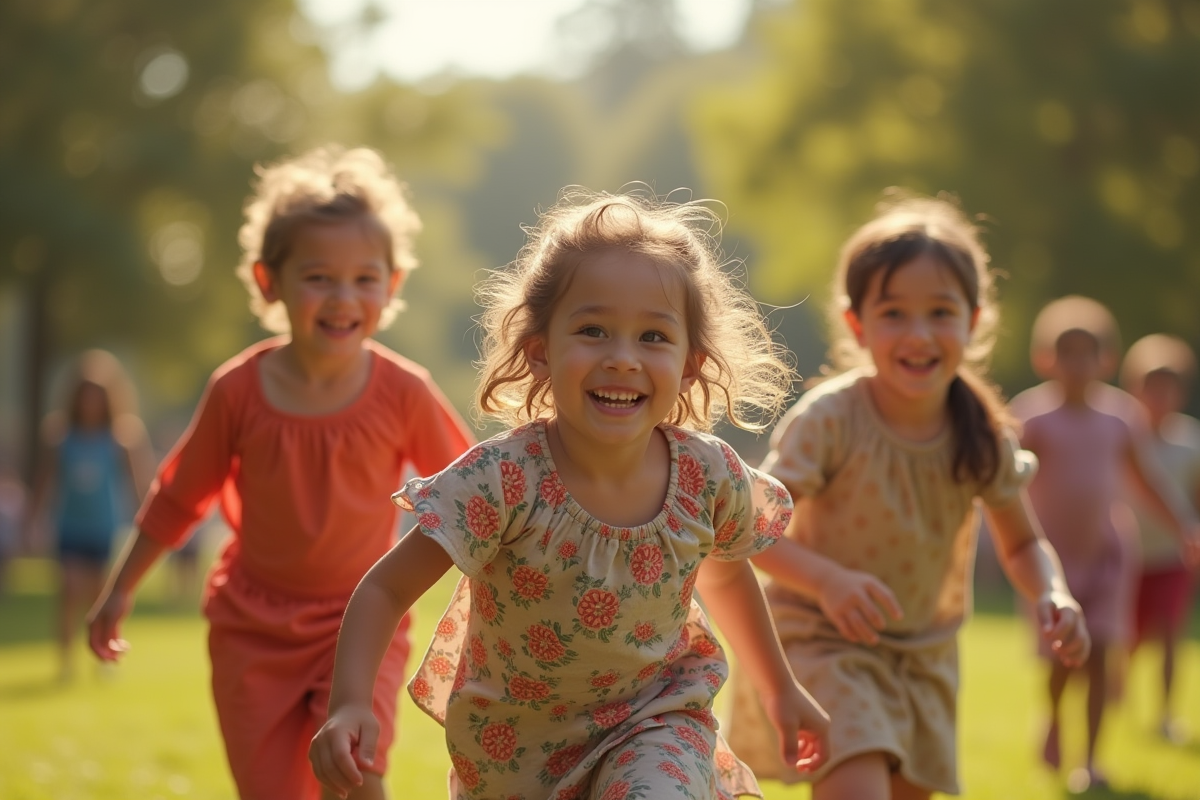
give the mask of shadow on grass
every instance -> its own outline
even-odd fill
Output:
[[[54,635],[56,597],[48,594],[36,593],[10,593],[0,597],[0,648],[53,640]],[[149,597],[136,603],[133,615],[148,617],[176,617],[181,619],[194,618],[199,614],[197,606],[183,607]]]

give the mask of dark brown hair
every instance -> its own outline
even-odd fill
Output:
[[[980,240],[978,225],[965,215],[954,200],[944,195],[937,198],[918,197],[898,190],[888,190],[873,219],[858,229],[843,246],[835,279],[831,319],[837,333],[831,355],[836,367],[844,370],[862,363],[864,355],[845,326],[844,313],[847,309],[860,315],[869,285],[876,274],[882,273],[881,293],[895,272],[919,256],[928,255],[938,261],[956,280],[977,320],[964,360],[948,389],[947,404],[954,440],[953,475],[956,481],[974,480],[984,485],[993,479],[999,467],[999,438],[1014,422],[998,389],[986,377],[986,361],[990,354],[997,315],[992,272],[988,268],[989,257]]]

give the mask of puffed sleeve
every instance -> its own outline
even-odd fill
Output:
[[[980,493],[980,497],[988,506],[999,507],[1008,504],[1017,498],[1021,490],[1028,485],[1036,473],[1038,462],[1036,455],[1030,451],[1022,449],[1013,431],[1006,430],[999,439],[998,460],[996,474]]]
[[[440,544],[464,574],[473,577],[495,558],[501,547],[520,531],[531,502],[526,474],[521,464],[526,458],[516,453],[502,440],[489,440],[469,450],[447,468],[431,477],[411,479],[391,499],[402,509],[415,513],[420,531]]]
[[[772,436],[772,448],[761,468],[784,485],[794,498],[815,496],[823,490],[829,477],[834,471],[835,454],[841,447],[845,434],[843,421],[837,411],[837,395],[815,394],[803,397],[780,421]]]
[[[758,554],[774,544],[783,534],[792,515],[792,501],[786,488],[776,480],[764,473],[747,466],[728,444],[721,442],[719,446],[721,463],[715,464],[712,473],[716,479],[712,513],[714,540],[711,556],[722,561],[742,560]]]

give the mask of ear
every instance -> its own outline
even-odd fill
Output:
[[[531,338],[523,345],[523,349],[527,365],[534,378],[539,381],[547,381],[550,377],[550,372],[546,342],[544,337],[539,335]]]
[[[254,262],[252,269],[254,279],[263,298],[268,303],[273,303],[280,299],[277,284],[277,276],[262,260]]]
[[[972,312],[970,317],[968,329],[969,333],[973,333],[978,323],[981,311],[981,309],[977,307]]]
[[[1043,347],[1034,347],[1031,351],[1031,364],[1036,375],[1043,380],[1049,380],[1053,379],[1055,371],[1056,357],[1055,352],[1051,349]]]
[[[685,394],[690,391],[695,382],[699,378],[702,368],[706,361],[707,356],[702,353],[693,353],[688,358],[685,364],[680,386],[680,394]]]
[[[851,309],[847,309],[843,315],[844,320],[855,338],[860,347],[865,347],[863,327],[861,321],[855,312]]]
[[[395,297],[403,285],[405,276],[403,272],[396,268],[392,268],[388,280],[388,293],[389,297]]]

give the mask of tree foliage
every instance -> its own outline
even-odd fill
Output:
[[[1116,311],[1128,339],[1162,328],[1200,341],[1200,233],[1194,223],[1200,210],[1200,106],[1200,3],[1190,0],[1069,0],[1048,4],[1030,0],[903,0],[807,0],[760,13],[752,35],[762,54],[748,78],[708,92],[694,107],[699,169],[715,192],[737,210],[732,223],[754,241],[760,255],[760,292],[775,302],[790,302],[812,292],[823,299],[841,241],[869,215],[883,188],[898,184],[924,193],[955,192],[969,212],[986,214],[993,264],[1010,277],[1002,285],[1007,334],[997,362],[999,377],[1027,377],[1024,352],[1029,323],[1039,304],[1058,294],[1079,293],[1096,297]]]

